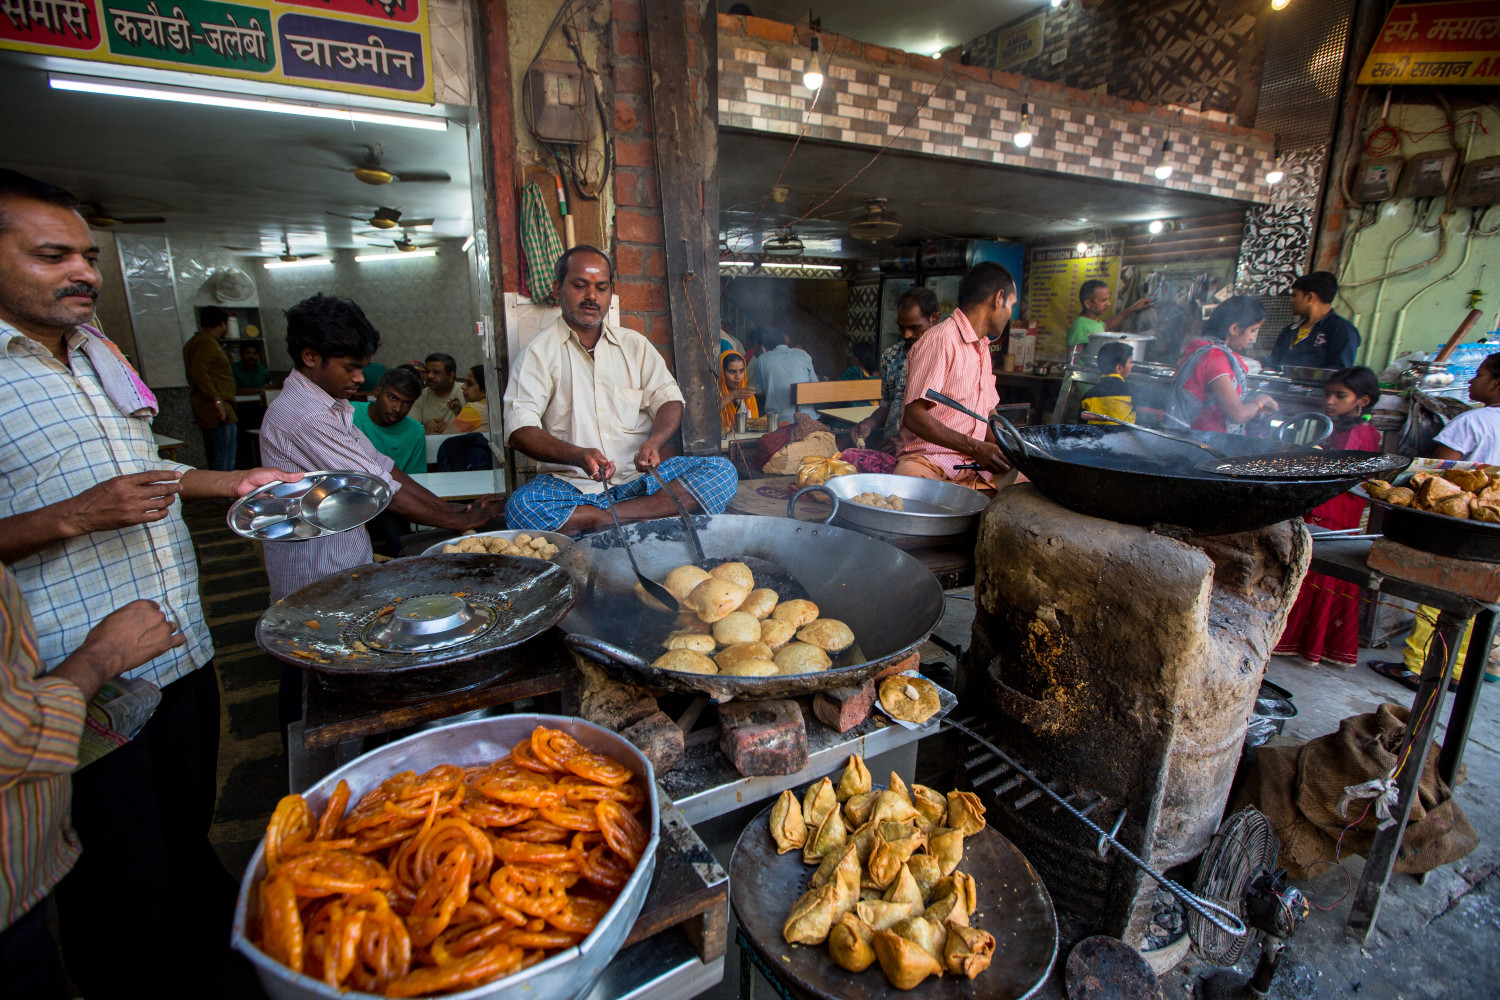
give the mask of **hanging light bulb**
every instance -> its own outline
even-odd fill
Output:
[[[1089,245],[1086,241],[1080,241],[1075,248],[1079,256],[1087,256],[1089,249]]]
[[[1279,11],[1285,9],[1289,4],[1291,0],[1271,0],[1271,6],[1273,10]]]
[[[1159,234],[1165,230],[1165,223],[1161,220],[1154,220],[1148,224],[1148,229],[1151,234]]]
[[[1160,180],[1167,180],[1172,174],[1174,169],[1168,161],[1168,157],[1171,147],[1171,141],[1168,139],[1163,142],[1161,157],[1161,161],[1154,171],[1154,176]]]
[[[1278,152],[1273,167],[1268,172],[1265,179],[1268,185],[1274,185],[1280,182],[1284,179],[1285,175],[1283,167],[1283,156]]]
[[[1034,138],[1031,128],[1028,103],[1023,102],[1021,106],[1021,118],[1019,127],[1013,137],[1014,144],[1019,148],[1024,149],[1030,146]]]
[[[811,59],[808,68],[803,77],[804,86],[809,90],[815,92],[820,89],[824,82],[824,76],[820,70],[819,59],[819,37],[815,34],[811,40]]]

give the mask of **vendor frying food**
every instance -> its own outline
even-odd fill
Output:
[[[514,365],[506,391],[504,420],[509,446],[540,462],[540,474],[513,493],[505,509],[509,528],[577,533],[609,525],[611,505],[622,521],[671,516],[676,507],[647,472],[655,468],[688,510],[721,514],[734,494],[738,479],[730,462],[714,457],[662,457],[661,451],[680,426],[684,398],[658,350],[638,332],[612,327],[605,319],[612,296],[612,267],[606,255],[591,246],[579,245],[565,252],[555,265],[561,318],[524,348]],[[611,484],[619,469],[628,464],[635,469]]]
[[[1265,310],[1253,297],[1240,295],[1226,299],[1209,317],[1200,336],[1189,342],[1172,384],[1164,421],[1170,427],[1228,433],[1243,433],[1245,424],[1262,414],[1274,413],[1280,408],[1272,397],[1263,393],[1252,395],[1249,390],[1247,364],[1241,353],[1254,344],[1265,318]]]

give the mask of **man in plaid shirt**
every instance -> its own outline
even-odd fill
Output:
[[[186,640],[130,673],[162,688],[162,703],[135,739],[73,775],[73,822],[83,856],[55,890],[65,952],[73,980],[90,999],[128,995],[183,996],[210,992],[227,947],[236,887],[207,839],[217,796],[219,694],[210,637],[200,607],[195,553],[175,500],[239,496],[264,483],[301,476],[272,469],[213,473],[159,460],[151,430],[156,400],[112,344],[89,325],[100,288],[99,252],[67,191],[0,169],[0,461],[0,558],[13,572],[33,613],[40,663],[60,663],[107,612],[141,598],[156,602]]]

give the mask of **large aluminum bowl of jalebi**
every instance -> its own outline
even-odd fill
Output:
[[[242,878],[231,943],[252,962],[268,995],[276,1000],[438,995],[474,1000],[576,996],[602,972],[622,945],[639,914],[654,873],[659,807],[652,764],[624,738],[579,718],[518,714],[463,722],[428,730],[378,748],[332,772],[303,794],[282,799]]]

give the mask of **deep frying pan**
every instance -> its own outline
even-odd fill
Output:
[[[1016,427],[995,414],[988,421],[1003,454],[1049,499],[1080,513],[1128,524],[1175,527],[1196,533],[1219,534],[1252,530],[1302,515],[1375,473],[1366,470],[1331,478],[1255,478],[1214,474],[1195,467],[1204,457],[1200,447],[1164,440],[1143,441],[1141,436],[1123,427],[1086,424]],[[1234,459],[1262,455],[1266,443],[1260,438],[1189,430],[1183,434],[1210,445]],[[945,396],[929,394],[937,402],[949,403]]]
[[[718,701],[794,697],[841,685],[858,685],[915,650],[929,635],[943,614],[943,591],[931,572],[911,555],[855,530],[782,518],[730,515],[693,517],[707,563],[744,559],[753,566],[774,566],[780,575],[765,579],[776,571],[761,569],[756,583],[768,582],[786,597],[798,596],[798,588],[818,605],[823,616],[843,620],[856,635],[856,652],[835,659],[834,668],[818,673],[761,678],[690,674],[653,668],[649,664],[664,652],[662,641],[673,628],[671,615],[648,608],[633,594],[634,575],[620,541],[613,531],[584,536],[553,559],[573,576],[578,601],[559,625],[569,646],[625,683],[706,694]],[[671,518],[625,525],[623,530],[644,572],[659,579],[678,566],[695,561],[681,520]]]

